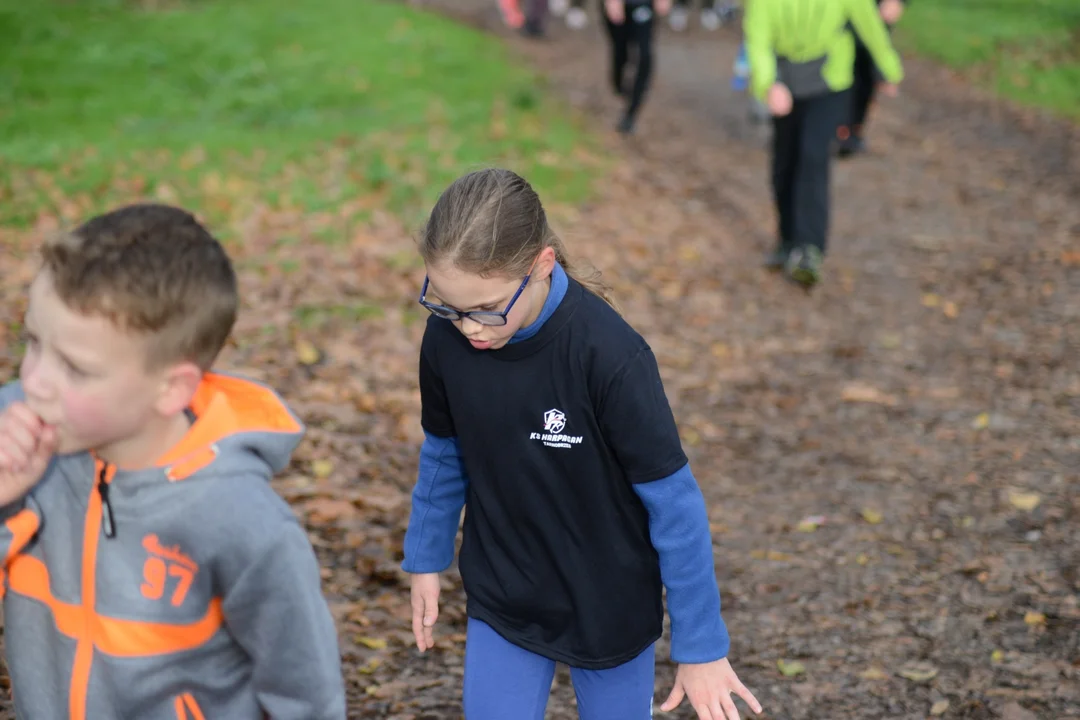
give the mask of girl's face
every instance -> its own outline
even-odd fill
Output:
[[[448,263],[427,266],[428,282],[427,300],[460,311],[482,311],[503,312],[521,286],[524,277],[510,277],[498,275],[489,277],[464,272]],[[469,318],[453,321],[474,347],[481,350],[492,350],[502,348],[519,329],[527,326],[538,318],[547,296],[555,260],[554,250],[548,246],[537,257],[528,283],[509,311],[506,325],[498,326],[482,325]]]

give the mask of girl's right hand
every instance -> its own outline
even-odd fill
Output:
[[[604,5],[606,15],[613,24],[620,25],[625,21],[625,6],[623,0],[605,0]]]
[[[411,575],[411,604],[413,613],[412,626],[418,649],[423,653],[434,646],[433,629],[439,613],[438,603],[440,592],[440,578],[438,573],[426,573]]]
[[[790,90],[785,84],[777,82],[769,88],[766,100],[766,105],[773,116],[780,117],[786,116],[791,112],[793,105],[793,99]]]

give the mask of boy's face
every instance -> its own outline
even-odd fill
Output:
[[[58,430],[60,454],[89,450],[103,451],[138,437],[157,422],[161,408],[161,399],[168,383],[167,372],[147,370],[147,338],[135,333],[123,332],[107,318],[83,315],[68,308],[56,293],[49,273],[41,272],[31,285],[26,316],[27,346],[20,373],[29,408]]]

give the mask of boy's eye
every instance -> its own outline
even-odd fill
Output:
[[[69,362],[64,362],[67,372],[74,377],[80,378],[85,377],[89,374],[85,372],[85,371]]]

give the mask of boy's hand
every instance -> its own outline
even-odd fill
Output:
[[[787,115],[791,112],[793,105],[793,99],[790,90],[785,84],[777,82],[770,87],[766,98],[766,104],[771,114],[778,117],[782,117]]]
[[[672,692],[661,707],[662,712],[669,712],[677,708],[684,698],[688,697],[691,705],[697,714],[699,720],[739,720],[740,716],[731,697],[732,693],[738,694],[751,708],[756,715],[762,713],[762,707],[755,697],[740,681],[726,658],[711,662],[699,664],[679,664]]]
[[[904,5],[902,0],[883,0],[879,7],[879,12],[882,19],[887,25],[894,25],[900,20],[904,12]]]
[[[0,506],[9,504],[23,497],[42,477],[58,445],[58,438],[55,428],[44,424],[40,418],[23,403],[13,403],[0,416]]]
[[[434,646],[433,629],[439,613],[438,604],[440,592],[440,579],[438,573],[426,573],[424,574],[413,574],[411,578],[411,604],[413,613],[412,626],[418,648],[422,653]]]
[[[880,83],[879,89],[882,94],[888,97],[897,97],[899,90],[897,85],[892,83]]]
[[[616,25],[621,25],[625,20],[625,8],[623,0],[605,0],[604,5],[605,12],[610,21]]]
[[[666,16],[671,11],[672,5],[672,0],[656,0],[655,5],[656,13],[660,16]]]

